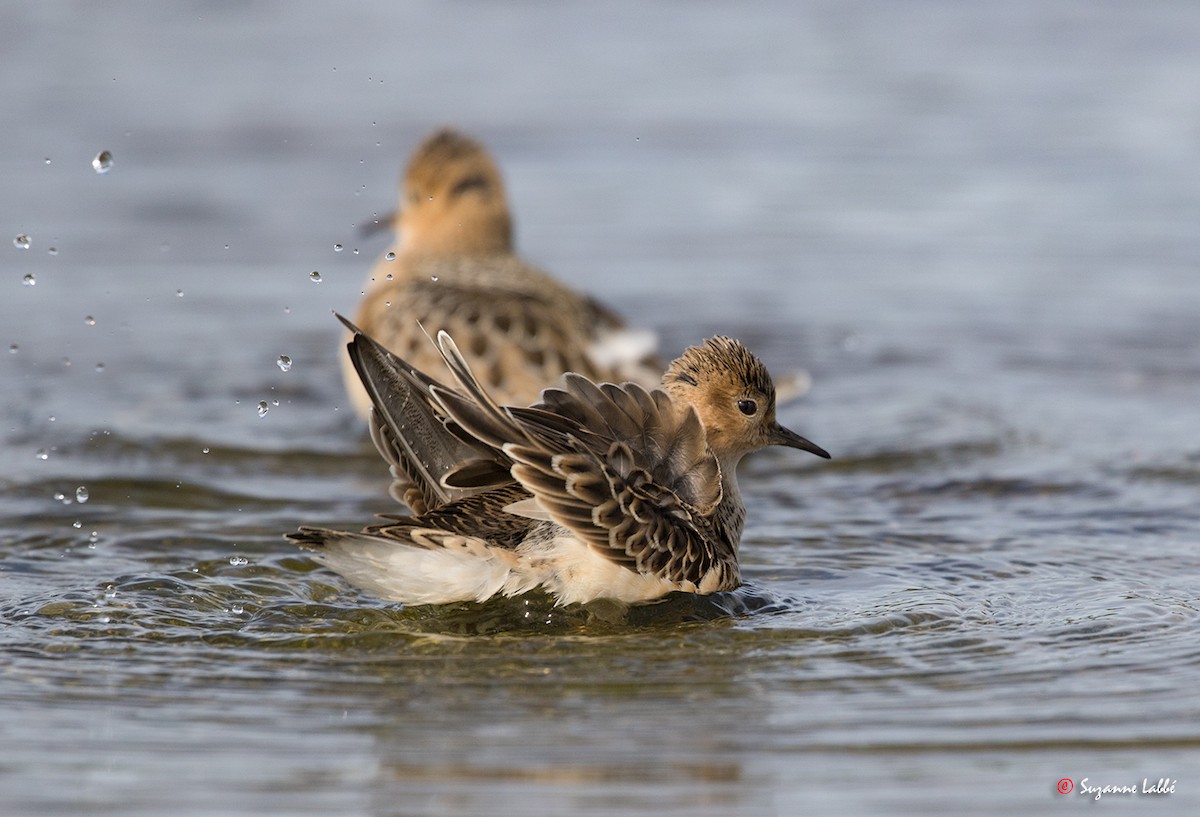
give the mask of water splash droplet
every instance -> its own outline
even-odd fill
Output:
[[[80,520],[76,520],[76,521],[72,523],[72,527],[76,529],[81,529],[82,527],[82,523]]]
[[[49,451],[45,448],[39,448],[36,453],[36,458],[39,460],[48,460],[49,456]]]
[[[202,448],[202,454],[206,455],[210,453],[210,448],[206,446]]]
[[[58,254],[58,250],[55,246],[51,246],[47,248],[47,253],[52,256],[56,256]]]
[[[385,276],[386,281],[390,281],[394,280],[394,278],[393,274],[389,273]]]
[[[231,556],[229,559],[229,564],[232,566],[245,566],[249,564],[249,559],[245,557],[239,556]]]
[[[177,289],[175,295],[176,293],[176,297],[180,298],[184,297],[184,291],[181,289]]]
[[[265,401],[260,401],[257,405],[257,412],[259,417],[265,417],[269,410],[269,404]]]
[[[89,498],[89,492],[86,486],[79,486],[75,492],[76,501],[81,504],[86,503]]]
[[[310,280],[315,283],[321,283],[322,279],[321,274],[317,271],[312,271],[309,276]]]
[[[97,174],[107,174],[112,167],[114,161],[111,152],[104,150],[96,155],[92,161],[92,167]]]
[[[390,261],[394,261],[396,257],[395,252],[390,251],[385,254],[385,260]]]
[[[276,362],[280,370],[287,373],[292,367],[292,361],[290,357],[286,355],[280,355]]]
[[[438,283],[439,278],[437,275],[431,275],[431,281],[436,283],[437,281]]]
[[[95,318],[91,315],[87,315],[84,320],[86,325],[91,326],[95,326],[96,322]]]
[[[353,256],[354,255],[358,255],[360,251],[359,250],[358,248],[354,248],[352,251]]]
[[[236,615],[240,615],[244,614],[244,607],[239,604],[233,604],[229,609],[229,613]]]
[[[19,345],[14,343],[9,346],[9,354],[16,354],[19,349]]]
[[[13,240],[14,245],[16,248],[25,250],[30,248],[31,244],[31,239],[29,235],[25,234],[18,234]]]
[[[48,157],[47,156],[44,160],[45,165],[50,165],[52,160]]]
[[[23,277],[22,281],[23,285],[32,287],[36,285],[36,280],[35,276],[31,273],[26,273]]]
[[[95,366],[95,371],[100,372],[104,371],[106,365],[102,362],[98,362]]]
[[[334,249],[335,253],[339,253],[343,251],[345,247],[339,243],[334,243]]]

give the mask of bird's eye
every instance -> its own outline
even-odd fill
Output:
[[[754,400],[742,399],[737,402],[737,406],[740,412],[747,416],[752,416],[758,412],[758,405]]]

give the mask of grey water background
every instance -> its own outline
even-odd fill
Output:
[[[0,33],[0,439],[0,813],[13,815],[924,814],[1197,813],[1200,797],[1200,47],[1200,5],[1176,2],[839,3],[817,2],[606,4],[604,9],[541,3],[10,3]],[[716,331],[744,338],[776,371],[807,367],[815,386],[781,418],[835,453],[831,464],[780,450],[744,462],[746,591],[712,606],[681,599],[641,610],[556,610],[540,599],[406,611],[345,587],[279,538],[301,522],[356,526],[389,509],[385,475],[341,395],[335,310],[351,310],[383,242],[359,238],[356,227],[393,207],[395,178],[414,143],[444,122],[469,130],[492,146],[508,179],[524,255],[659,333],[668,356]],[[1173,780],[1174,794],[1083,796],[1082,778],[1097,786]],[[115,159],[105,175],[90,166],[102,149]]]

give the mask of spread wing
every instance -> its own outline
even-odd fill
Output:
[[[497,468],[494,454],[450,424],[439,404],[431,397],[431,387],[440,386],[437,381],[417,370],[373,340],[344,318],[337,316],[355,333],[346,348],[373,405],[370,417],[370,435],[380,453],[389,464],[394,479],[393,494],[418,514],[464,498],[504,481],[512,481],[506,474],[507,463]],[[474,483],[447,486],[442,482],[446,473],[466,465],[490,475],[491,480],[476,478]]]
[[[717,509],[722,496],[720,466],[707,446],[702,425],[692,407],[672,402],[666,393],[629,383],[596,385],[582,375],[566,374],[563,387],[544,391],[541,402],[525,410],[497,406],[479,384],[448,335],[439,332],[438,345],[463,390],[460,394],[435,386],[431,390],[449,416],[469,435],[510,458],[512,476],[531,493],[536,510],[526,502],[517,502],[514,511],[547,517],[566,527],[606,557],[642,573],[695,585],[709,591],[738,584],[735,547],[717,526]]]

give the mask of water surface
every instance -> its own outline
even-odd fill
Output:
[[[1053,814],[1085,806],[1148,814],[1192,814],[1200,804],[1200,612],[1200,185],[1199,11],[1186,4],[799,4],[618,6],[588,15],[543,4],[360,5],[297,15],[283,2],[244,6],[34,5],[11,12],[0,37],[2,223],[31,246],[0,246],[0,798],[10,814],[749,814]],[[744,462],[746,589],[714,599],[676,598],[646,609],[553,609],[543,597],[437,609],[389,606],[347,587],[280,539],[299,523],[357,526],[389,508],[385,473],[341,394],[334,309],[351,310],[381,243],[359,239],[355,226],[390,208],[399,164],[428,128],[455,122],[492,144],[509,180],[525,254],[661,334],[667,355],[716,331],[744,338],[774,369],[809,368],[815,388],[781,418],[834,453],[833,462],[772,450]],[[1079,795],[1088,786],[1176,780],[1174,795]],[[90,163],[102,149],[114,156],[103,176]]]

